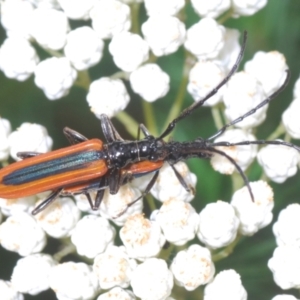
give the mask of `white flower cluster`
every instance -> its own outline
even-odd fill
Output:
[[[271,300],[298,300],[298,298],[294,297],[295,296],[284,294],[280,294],[282,295],[278,295],[272,298]]]
[[[55,292],[58,299],[124,299],[170,299],[174,285],[192,291],[204,285],[203,299],[248,299],[239,274],[232,270],[224,270],[215,275],[214,255],[238,241],[240,236],[251,236],[269,224],[273,217],[273,191],[265,181],[252,182],[235,192],[230,203],[219,200],[206,206],[199,214],[192,205],[197,179],[184,163],[180,162],[171,167],[166,164],[161,168],[156,182],[150,192],[161,204],[160,208],[153,211],[149,219],[143,215],[143,202],[134,200],[141,198],[152,174],[122,185],[116,195],[111,195],[107,189],[98,212],[92,211],[85,195],[77,195],[74,200],[68,197],[60,197],[49,207],[34,217],[29,214],[36,202],[40,203],[48,194],[12,199],[0,199],[1,214],[5,216],[0,228],[0,246],[23,257],[15,265],[10,281],[0,280],[0,295],[8,295],[7,299],[23,299],[23,294],[36,295],[50,288]],[[196,58],[192,67],[186,75],[189,79],[187,90],[196,101],[200,100],[224,78],[233,64],[240,50],[238,30],[225,28],[214,19],[230,10],[234,17],[253,14],[266,5],[266,0],[240,2],[236,0],[191,1],[191,6],[202,19],[187,29],[180,18],[180,10],[186,5],[184,0],[143,0],[148,18],[141,26],[142,36],[130,31],[132,9],[140,0],[74,0],[2,0],[1,21],[8,35],[0,49],[0,68],[10,79],[25,80],[34,73],[34,82],[52,101],[65,96],[83,73],[100,62],[106,46],[120,72],[101,77],[88,84],[87,103],[98,118],[104,113],[110,117],[125,109],[130,99],[127,87],[121,79],[128,80],[132,90],[146,101],[152,102],[165,96],[169,92],[170,76],[152,59],[175,53],[181,45]],[[231,122],[259,104],[282,85],[287,67],[283,54],[273,51],[268,53],[258,52],[242,71],[233,75],[229,82],[203,105],[215,106],[222,101],[225,107],[225,116]],[[279,184],[296,173],[300,154],[293,148],[275,145],[269,145],[258,151],[256,144],[230,146],[221,146],[216,148],[227,155],[214,155],[210,161],[214,169],[225,174],[232,174],[236,169],[233,161],[245,172],[256,157],[268,177]],[[282,288],[300,288],[300,236],[298,229],[300,210],[298,203],[283,210],[273,228],[278,246],[269,262],[276,283]],[[15,160],[19,151],[47,152],[51,149],[52,141],[45,128],[36,124],[23,123],[18,130],[12,133],[9,121],[0,118],[0,159],[5,162],[10,154]],[[257,141],[251,130],[265,120],[267,105],[215,139],[214,143]],[[296,116],[300,100],[300,79],[295,88],[293,102],[283,115],[284,127],[293,138],[300,138],[300,126]],[[51,256],[42,252],[49,237],[63,242],[62,250]],[[165,248],[169,243],[183,248],[166,261],[162,259]],[[84,262],[61,262],[62,258],[70,253],[85,257]],[[53,56],[41,61],[33,45],[37,45]],[[70,20],[87,21],[86,26],[71,29]],[[294,299],[287,295],[279,295],[272,299]],[[177,178],[181,175],[188,189]],[[195,243],[197,237],[204,247]],[[188,242],[193,244],[183,249]]]
[[[147,101],[154,101],[165,96],[169,90],[169,75],[162,70],[157,64],[146,64],[149,57],[149,49],[157,57],[172,54],[182,45],[200,59],[219,59],[224,62],[216,67],[214,64],[206,66],[206,71],[200,69],[200,64],[191,72],[190,85],[188,89],[195,99],[199,97],[214,85],[223,75],[223,68],[229,60],[228,53],[233,53],[239,47],[237,41],[238,35],[220,25],[213,19],[230,9],[234,16],[251,15],[265,6],[267,0],[255,1],[244,4],[239,1],[219,0],[208,3],[204,1],[192,1],[192,7],[203,19],[187,30],[184,23],[178,17],[185,4],[184,0],[144,1],[146,12],[149,18],[140,26],[144,39],[140,35],[130,32],[131,26],[131,8],[128,4],[142,1],[98,0],[82,1],[78,0],[70,2],[66,0],[24,0],[2,0],[1,5],[1,22],[7,33],[7,38],[0,48],[0,68],[7,77],[22,81],[34,74],[36,85],[43,90],[47,98],[51,100],[59,99],[68,94],[70,89],[76,82],[77,76],[80,83],[81,73],[98,64],[102,57],[104,49],[104,40],[109,39],[109,51],[117,67],[126,73],[130,73],[130,84],[133,91]],[[115,82],[116,78],[109,78],[105,85],[100,84],[102,77],[90,84],[85,81],[85,88],[90,90],[87,97],[91,110],[99,118],[99,110],[111,117],[126,107],[129,101],[129,97],[124,85]],[[41,61],[34,46],[34,42],[54,56]],[[71,28],[71,20],[79,20],[86,22],[86,26]],[[193,80],[200,73],[212,74],[200,84],[201,79]],[[221,93],[216,97],[208,102],[213,105],[219,101]],[[109,99],[105,98],[107,90],[114,90],[113,94],[109,94]],[[129,78],[125,73],[122,78]]]
[[[279,213],[278,220],[273,226],[273,232],[276,239],[277,247],[274,251],[272,258],[268,261],[268,266],[272,272],[275,283],[283,289],[299,288],[300,286],[299,276],[300,262],[300,245],[299,241],[300,237],[299,223],[300,209],[300,205],[297,203],[289,205]]]
[[[244,70],[233,75],[227,84],[218,90],[204,105],[214,106],[222,100],[225,106],[225,115],[229,122],[233,122],[240,130],[235,129],[229,130],[217,138],[214,142],[231,141],[229,142],[255,141],[256,139],[251,132],[253,128],[261,124],[265,119],[268,105],[264,105],[240,121],[235,123],[234,121],[256,107],[281,87],[287,75],[286,71],[288,68],[283,55],[277,51],[265,52],[260,51],[256,53],[251,61],[246,62]],[[189,73],[189,81],[187,89],[195,101],[201,101],[224,78],[234,62],[232,60],[241,48],[238,42],[239,35],[238,31],[221,26],[212,18],[204,17],[197,23],[187,30],[186,38],[184,45],[198,60]],[[287,178],[296,174],[300,156],[297,150],[287,146],[271,145],[264,147],[257,153],[257,146],[246,144],[241,146],[223,147],[218,147],[225,155],[214,155],[211,162],[215,170],[227,174],[232,174],[237,168],[225,157],[227,153],[244,171],[250,165],[256,156],[266,175],[272,180],[278,183],[283,183]],[[297,100],[297,83],[294,94],[295,99],[283,115],[282,119],[287,132],[294,138],[300,138],[300,125],[297,113],[300,101]],[[265,5],[264,1],[256,1],[257,5]],[[225,5],[225,1],[215,1],[219,6],[221,2]],[[200,9],[202,1],[197,1]],[[196,1],[191,2],[196,7]]]
[[[3,118],[0,118],[0,137],[1,141],[0,146],[0,161],[6,161],[9,155],[16,160],[20,160],[17,155],[18,152],[31,151],[42,153],[50,151],[53,143],[52,138],[48,134],[46,128],[38,124],[24,123],[15,131],[11,132],[11,126],[9,121]]]
[[[275,182],[282,183],[289,177],[294,176],[297,172],[300,159],[299,152],[295,149],[283,146],[273,145],[268,145],[260,150],[258,154],[258,162],[263,168],[266,175]],[[285,65],[283,56],[279,53],[274,51],[267,55],[261,52],[257,52],[257,64],[261,64],[264,60],[267,65],[271,73],[264,71],[259,73],[253,69],[253,65],[246,65],[244,69],[249,69],[249,72],[256,73],[256,76],[260,76],[264,90],[274,92],[274,87],[272,83],[276,82],[279,83],[283,80],[281,72]],[[298,114],[300,106],[299,90],[300,84],[300,80],[298,79],[295,84],[294,91],[294,99],[282,115],[282,123],[286,131],[291,138],[300,139],[300,120]]]
[[[294,98],[293,100],[282,116],[282,121],[284,126],[286,130],[292,138],[299,139],[300,139],[300,122],[299,118],[297,114],[299,108],[300,98],[300,79],[299,77],[295,84],[294,91]]]
[[[157,185],[154,190],[163,203],[160,209],[152,214],[151,221],[141,214],[142,208],[140,201],[126,210],[127,205],[139,196],[140,192],[128,185],[122,186],[119,194],[113,196],[106,194],[99,212],[102,216],[88,214],[82,218],[79,209],[70,198],[61,198],[34,218],[27,211],[32,208],[33,202],[19,205],[17,213],[13,211],[15,204],[10,207],[8,199],[6,209],[9,216],[0,226],[0,241],[2,246],[8,250],[17,252],[24,257],[17,262],[12,274],[11,282],[3,284],[4,288],[13,287],[11,292],[35,295],[49,288],[53,289],[59,299],[90,299],[103,290],[109,289],[109,293],[103,293],[98,299],[105,299],[111,295],[123,295],[125,299],[132,299],[136,296],[142,299],[166,299],[171,293],[174,284],[184,287],[188,292],[211,282],[206,291],[207,295],[213,294],[232,277],[232,295],[238,293],[243,300],[245,292],[238,275],[233,271],[224,271],[224,275],[218,274],[213,280],[215,269],[209,249],[224,247],[232,242],[247,221],[235,214],[235,207],[242,217],[243,203],[236,207],[221,201],[207,206],[199,215],[190,204],[191,196],[180,184],[176,187],[176,176],[169,174],[171,167],[164,167],[159,181],[163,181],[161,185]],[[72,244],[68,245],[64,251],[74,251],[93,260],[93,265],[72,262],[59,263],[60,252],[54,257],[41,253],[47,242],[47,236],[59,239],[70,237]],[[155,258],[162,250],[166,242],[178,245],[183,245],[195,238],[196,234],[207,248],[194,244],[187,249],[177,253],[169,267],[164,260]],[[263,205],[259,205],[255,210],[258,230],[268,223],[270,211]],[[185,164],[179,163],[175,167],[190,187],[195,186],[195,176],[189,172]],[[253,184],[252,189],[256,200],[262,204],[269,195],[261,191],[260,193]],[[115,246],[116,230],[106,218],[110,219],[121,228],[118,233],[124,246]],[[250,201],[246,209],[255,204]],[[131,286],[133,293],[125,289]],[[27,280],[21,280],[25,275]],[[43,192],[41,199],[46,196]],[[118,215],[125,210],[124,214]]]
[[[260,181],[256,182],[251,182],[250,185],[254,198],[254,203],[250,197],[249,190],[245,187],[236,191],[232,197],[230,204],[219,200],[219,201],[207,205],[199,214],[199,225],[197,233],[199,240],[211,249],[215,249],[227,246],[235,240],[238,234],[248,236],[255,234],[259,230],[271,223],[273,217],[272,210],[274,205],[273,200],[273,193],[271,187],[265,182]]]
[[[217,94],[206,103],[213,105],[222,99],[225,106],[225,114],[229,121],[233,121],[257,106],[265,99],[277,90],[282,84],[286,76],[287,67],[284,56],[276,51],[267,53],[258,52],[253,59],[245,64],[245,71],[234,74],[230,79],[226,87],[219,90]],[[257,157],[258,162],[262,167],[267,177],[273,181],[278,183],[282,183],[288,178],[295,175],[298,169],[297,167],[300,161],[299,150],[282,145],[274,145],[270,144],[261,148],[257,154],[257,145],[246,145],[227,147],[218,147],[218,149],[233,158],[236,163],[244,170],[251,164],[255,157]],[[252,128],[257,126],[263,122],[266,117],[267,104],[256,111],[256,112],[234,125],[240,128],[240,130],[235,129],[227,131],[216,139],[215,142],[231,141],[229,142],[255,141],[256,139],[251,133]],[[300,139],[300,125],[297,113],[300,101],[295,98],[294,100],[282,116],[283,124],[290,137]],[[212,158],[211,162],[215,170],[225,174],[231,174],[237,169],[223,155],[216,155]],[[191,70],[189,88],[195,100],[199,100],[203,95],[199,90],[199,94],[195,98],[195,86],[197,81],[193,75],[194,69]],[[296,82],[294,94],[297,98],[297,84]]]

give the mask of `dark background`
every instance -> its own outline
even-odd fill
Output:
[[[39,89],[34,85],[33,77],[24,82],[7,79],[0,71],[0,115],[10,121],[14,130],[24,122],[30,122],[44,125],[54,141],[54,149],[69,145],[61,132],[63,127],[67,126],[80,132],[89,138],[96,137],[103,138],[98,119],[91,113],[85,100],[86,91],[76,87],[72,88],[69,95],[57,101],[49,101]],[[257,138],[266,138],[280,123],[282,113],[292,100],[292,89],[300,71],[300,0],[271,0],[265,8],[253,16],[227,20],[224,25],[241,31],[248,30],[248,37],[247,46],[243,63],[252,58],[255,52],[276,50],[284,54],[291,70],[292,76],[288,87],[269,107],[267,119],[257,130]],[[243,239],[237,246],[233,254],[222,261],[216,263],[217,272],[226,269],[235,269],[241,276],[243,284],[248,293],[248,299],[270,299],[276,295],[284,293],[274,282],[271,273],[267,267],[267,263],[276,246],[271,225],[251,237]],[[230,178],[214,172],[208,161],[190,160],[189,164],[190,168],[198,176],[197,195],[192,204],[200,211],[207,203],[221,199],[229,202],[232,192]],[[160,132],[165,118],[165,114],[169,111],[177,92],[182,72],[183,56],[182,48],[174,54],[158,59],[158,63],[171,77],[171,89],[167,96],[153,104],[154,113],[153,117]],[[198,136],[207,137],[214,133],[216,129],[212,120],[209,108],[201,108],[176,128],[173,138],[182,141],[192,139]],[[274,220],[277,220],[278,212],[290,203],[299,202],[300,190],[299,185],[300,177],[299,173],[281,185],[271,183],[275,194]],[[117,71],[107,50],[107,41],[105,55],[101,62],[90,70],[91,79],[97,79],[103,76],[109,76]],[[15,261],[20,257],[16,254],[7,251],[0,247],[0,278],[9,280]],[[126,111],[130,115],[138,122],[145,122],[140,112],[142,108],[141,100],[131,93],[131,101]],[[200,19],[188,5],[186,9],[186,23],[188,28]],[[248,174],[250,180],[257,180],[261,175],[259,167],[254,163]],[[172,295],[177,299],[198,299],[198,291],[191,293]],[[56,299],[51,291],[35,297],[26,296],[25,299]],[[132,138],[115,119],[113,120],[123,137]],[[191,97],[186,94],[184,108],[192,103]],[[144,9],[140,10],[140,23],[145,19]],[[5,37],[5,33],[1,27],[0,32],[1,44]],[[286,292],[298,296],[296,289]],[[78,26],[81,22],[72,22],[72,28]],[[39,49],[40,56],[45,57],[45,53]],[[46,252],[52,252],[49,245]],[[299,145],[299,141],[293,141]]]

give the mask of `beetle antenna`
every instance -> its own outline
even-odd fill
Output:
[[[247,31],[244,31],[243,38],[242,46],[236,61],[232,68],[226,77],[212,90],[202,99],[194,103],[182,111],[177,118],[176,118],[170,123],[166,129],[157,139],[162,139],[168,135],[171,131],[173,131],[177,123],[188,116],[195,110],[199,107],[200,107],[210,98],[217,93],[220,88],[228,82],[231,77],[236,71],[242,59],[245,50],[247,38]]]
[[[246,185],[249,192],[251,198],[254,203],[254,196],[252,190],[250,186],[249,181],[246,175],[239,165],[237,164],[235,160],[224,152],[220,150],[213,148],[210,147],[206,149],[212,152],[214,152],[222,156],[223,156],[233,164],[238,172],[241,176],[245,184]]]
[[[287,85],[289,81],[290,77],[290,71],[288,70],[286,70],[286,77],[284,82],[279,89],[278,89],[272,94],[260,103],[254,108],[249,111],[243,115],[237,118],[224,126],[219,130],[212,136],[207,139],[207,141],[209,141],[223,134],[227,129],[227,128],[240,122],[249,116],[253,114],[258,110],[269,103],[275,98],[277,97],[277,95],[283,91]]]
[[[234,143],[226,142],[219,142],[210,144],[210,146],[216,147],[218,146],[229,147],[233,146],[252,145],[250,144],[263,145],[267,144],[276,145],[280,145],[289,147],[294,149],[300,152],[300,147],[291,143],[279,140],[270,140],[272,141],[264,140],[258,140],[254,141],[246,141]]]

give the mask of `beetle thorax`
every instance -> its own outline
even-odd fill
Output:
[[[162,141],[151,138],[147,138],[137,141],[116,141],[106,144],[104,148],[107,153],[108,167],[113,168],[120,169],[125,167],[129,164],[147,160],[154,161],[163,160],[166,156],[164,148],[164,144]]]

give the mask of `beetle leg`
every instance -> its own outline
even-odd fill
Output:
[[[102,131],[104,135],[107,142],[110,143],[114,141],[124,141],[124,140],[120,135],[116,129],[107,115],[103,114],[101,114],[100,118]]]
[[[94,209],[94,206],[90,193],[83,193],[86,197],[88,201],[91,208],[92,209]]]
[[[192,192],[194,195],[195,193],[194,189],[193,189],[187,185],[187,184],[182,176],[177,170],[174,166],[175,165],[170,165],[174,172],[181,185],[182,185],[187,192]]]
[[[104,195],[105,189],[100,189],[102,190],[98,190],[95,198],[95,202],[93,207],[91,208],[94,210],[98,210],[103,199]]]
[[[95,197],[95,201],[93,205],[93,202],[91,206],[91,203],[90,203],[92,210],[98,210],[103,199],[104,194],[105,190],[105,186],[106,188],[108,184],[108,176],[106,175],[101,178],[99,182],[99,186]]]
[[[108,187],[111,194],[116,194],[118,191],[121,185],[128,182],[129,181],[133,178],[132,174],[126,171],[127,172],[121,172],[118,170],[114,170],[114,172],[111,172],[102,177],[101,178],[98,184],[98,187],[93,187],[93,190],[97,192],[96,193],[94,204],[92,199],[89,190],[80,192],[85,195],[87,198],[89,202],[90,206],[92,210],[98,210],[100,206],[104,196],[105,189]]]
[[[73,145],[89,140],[86,137],[74,130],[67,127],[66,126],[63,130],[63,132],[70,143],[72,145]]]
[[[138,134],[137,138],[139,141],[140,137],[140,132],[142,131],[146,138],[147,137],[151,136],[151,135],[150,133],[144,124],[139,124],[138,130]]]
[[[121,170],[116,169],[112,169],[109,173],[108,178],[108,182],[110,194],[116,194],[119,190],[120,187],[122,183],[122,175],[120,171]]]
[[[127,205],[125,209],[114,218],[116,218],[120,217],[122,215],[126,212],[128,208],[134,204],[149,193],[151,189],[155,183],[159,174],[159,170],[157,170],[151,179],[146,188],[139,197]]]
[[[23,151],[25,152],[17,152],[17,154],[16,154],[18,158],[24,159],[37,156],[41,154],[44,154],[39,152]]]
[[[43,210],[55,200],[59,196],[63,189],[63,187],[52,192],[48,198],[47,198],[41,203],[32,211],[32,215],[35,215]]]

